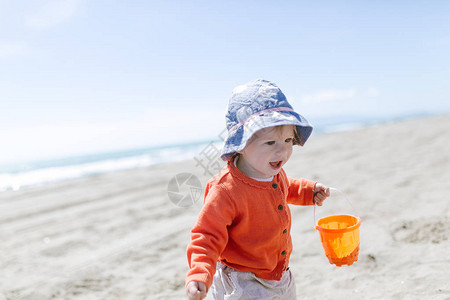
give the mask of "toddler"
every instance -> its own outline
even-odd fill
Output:
[[[186,276],[186,293],[190,299],[204,299],[209,290],[214,299],[296,299],[296,290],[294,280],[289,269],[289,260],[292,249],[291,234],[291,216],[288,204],[305,205],[320,205],[329,195],[329,189],[322,184],[304,179],[293,179],[287,176],[282,167],[289,159],[292,153],[293,144],[303,146],[312,132],[312,127],[305,118],[295,112],[280,89],[270,81],[256,80],[235,88],[230,99],[226,116],[226,122],[228,133],[221,155],[222,159],[228,161],[227,166],[207,183],[205,194],[204,205],[191,232],[191,241],[186,250],[190,269]]]

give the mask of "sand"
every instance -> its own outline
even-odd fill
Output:
[[[311,137],[304,148],[297,147],[285,169],[289,176],[310,178],[342,190],[353,204],[354,209],[336,192],[316,211],[317,216],[338,209],[358,214],[362,219],[359,261],[351,266],[337,267],[329,263],[324,254],[318,232],[313,229],[313,207],[291,207],[293,218],[292,236],[294,247],[290,266],[296,279],[298,299],[450,299],[450,216],[449,205],[450,183],[450,115],[431,117],[375,126],[358,130]],[[184,278],[187,268],[185,248],[189,240],[189,231],[201,207],[201,199],[189,207],[179,207],[168,199],[168,182],[175,174],[186,172],[194,174],[204,185],[209,176],[201,166],[193,159],[185,162],[113,173],[16,191],[0,192],[0,299],[185,299]]]

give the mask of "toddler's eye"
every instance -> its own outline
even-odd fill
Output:
[[[269,141],[265,143],[268,145],[274,145],[275,143],[275,141]]]
[[[292,143],[293,142],[293,138],[289,138],[284,141],[287,143]]]

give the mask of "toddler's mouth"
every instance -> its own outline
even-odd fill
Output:
[[[271,162],[269,163],[271,167],[275,170],[280,168],[282,164],[282,161],[278,161],[274,162]]]

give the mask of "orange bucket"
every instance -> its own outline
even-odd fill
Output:
[[[323,248],[328,259],[331,264],[335,264],[336,266],[351,265],[358,259],[360,238],[359,228],[362,220],[358,217],[342,214],[344,215],[333,215],[322,218],[317,221],[315,228],[320,232],[320,236]],[[330,190],[340,191],[331,187]],[[351,206],[351,204],[344,194],[344,196]]]
[[[349,265],[353,264],[358,259],[360,238],[359,229],[361,222],[360,218],[350,215],[334,215],[319,219],[315,228],[320,232],[320,236],[323,248],[328,259],[331,264],[335,264],[336,266]]]

